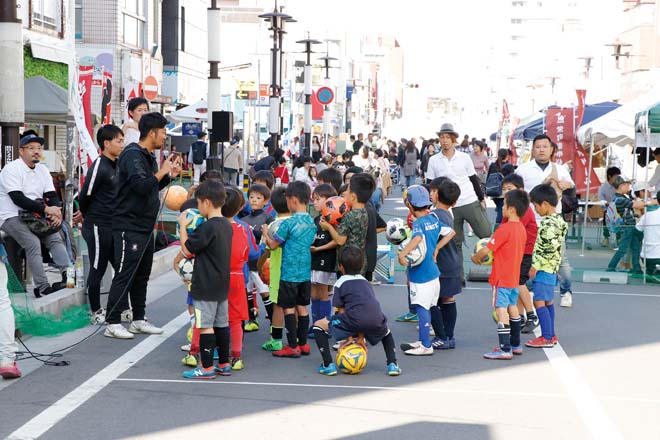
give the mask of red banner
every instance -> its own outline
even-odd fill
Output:
[[[321,120],[323,119],[324,111],[323,105],[318,101],[317,95],[315,91],[312,91],[311,99],[312,107],[312,120]]]
[[[575,153],[576,135],[575,137],[574,115],[575,113],[573,108],[548,108],[546,114],[546,134],[557,143],[558,149],[553,158],[553,161],[559,164],[562,164],[573,160]]]
[[[577,112],[575,124],[575,131],[577,131],[581,125],[584,116],[585,106],[586,90],[582,89],[577,89],[576,93],[578,101]]]
[[[573,169],[573,177],[576,187],[576,194],[585,194],[587,186],[587,175],[586,171],[589,166],[589,159],[582,146],[578,143],[575,150],[575,159]],[[589,187],[589,194],[597,193],[601,183],[593,168],[591,168],[591,181]]]
[[[511,151],[511,156],[509,161],[513,166],[517,165],[518,158],[517,154],[517,150],[514,141],[514,133],[519,124],[520,120],[519,118],[513,118],[510,125],[509,136],[509,145],[508,147]]]
[[[85,122],[90,136],[93,136],[93,129],[91,115],[91,95],[92,87],[93,65],[79,65],[79,92],[81,97]]]

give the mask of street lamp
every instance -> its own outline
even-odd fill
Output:
[[[325,104],[324,108],[323,121],[323,132],[324,142],[323,144],[327,152],[329,148],[328,144],[329,138],[329,106]],[[330,68],[335,68],[330,66],[330,61],[335,61],[338,59],[329,56],[328,48],[325,56],[320,58],[323,62],[323,67],[325,70],[325,75],[324,80],[325,86],[330,87],[330,81],[329,72]]]
[[[305,96],[304,119],[304,145],[302,151],[301,156],[311,156],[311,141],[312,119],[312,105],[311,101],[312,89],[312,82],[311,49],[312,45],[321,44],[319,40],[310,39],[308,34],[308,38],[303,40],[297,41],[296,43],[305,45],[306,63],[304,69],[304,92]]]

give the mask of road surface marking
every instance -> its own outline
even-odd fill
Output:
[[[626,293],[604,292],[580,291],[572,291],[573,294],[593,295],[612,296],[635,297],[651,297],[660,298],[660,295],[652,294]],[[492,291],[492,287],[464,287],[463,290],[482,290],[490,292]],[[383,283],[377,287],[408,287],[404,284],[393,284]]]

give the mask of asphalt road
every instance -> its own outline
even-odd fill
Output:
[[[574,284],[574,308],[558,308],[556,326],[560,344],[552,349],[529,349],[511,361],[484,361],[482,354],[497,344],[496,330],[490,316],[490,293],[486,283],[470,283],[458,300],[457,349],[417,358],[398,354],[403,376],[391,378],[385,375],[385,356],[379,345],[370,349],[368,366],[357,376],[324,377],[315,372],[321,360],[317,352],[299,359],[277,359],[258,347],[267,337],[267,323],[262,320],[262,330],[245,335],[245,370],[207,382],[183,381],[181,359],[188,321],[185,311],[185,293],[172,272],[150,282],[148,314],[151,321],[166,328],[165,334],[126,341],[106,339],[99,333],[64,354],[70,365],[65,367],[40,366],[34,361],[23,361],[24,379],[0,384],[0,438],[93,439],[136,438],[170,439],[235,436],[254,439],[406,439],[410,438],[509,439],[524,436],[535,439],[632,438],[660,438],[660,382],[656,376],[660,354],[657,313],[660,304],[660,289],[656,286],[619,286],[603,284]],[[393,322],[406,309],[404,274],[398,271],[396,283],[375,288],[388,318],[397,343],[416,340],[415,324]],[[91,333],[95,328],[90,327],[55,338],[32,338],[27,342],[30,349],[51,353]],[[394,199],[388,201],[384,212],[403,213]]]

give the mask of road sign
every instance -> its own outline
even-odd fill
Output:
[[[253,90],[237,90],[235,93],[235,98],[238,100],[255,100],[257,96],[257,92]]]
[[[158,82],[155,77],[150,75],[146,77],[144,81],[143,88],[144,97],[148,100],[155,100],[158,95]]]
[[[258,106],[262,106],[266,107],[269,106],[270,86],[269,84],[260,84],[260,95],[259,99]]]
[[[334,93],[332,89],[328,87],[322,87],[318,89],[317,94],[317,98],[319,102],[323,105],[328,105],[333,102],[334,98]]]

